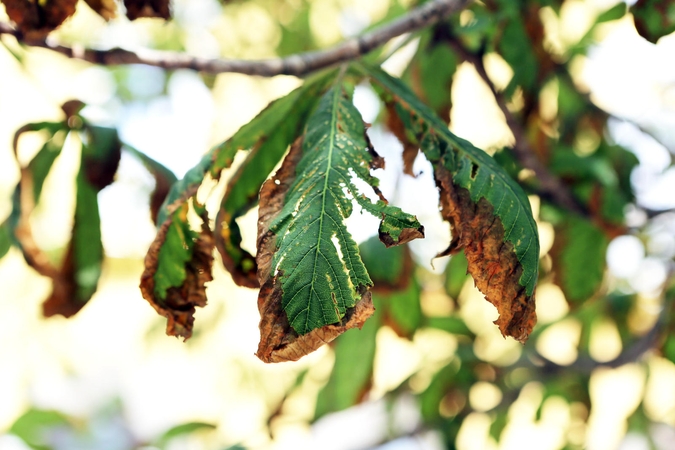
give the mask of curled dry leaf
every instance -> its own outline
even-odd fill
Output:
[[[81,164],[76,179],[75,212],[71,236],[62,264],[54,264],[46,253],[38,247],[33,237],[30,222],[31,214],[40,198],[45,180],[61,150],[66,134],[78,131],[67,126],[72,122],[83,123],[77,113],[82,106],[81,102],[71,101],[64,104],[62,108],[67,116],[67,122],[28,124],[17,131],[14,139],[15,155],[20,135],[26,131],[45,130],[52,135],[27,166],[21,168],[21,179],[16,191],[15,208],[12,215],[15,221],[14,234],[28,264],[41,274],[50,278],[52,282],[52,292],[43,305],[43,314],[47,317],[58,315],[69,317],[78,312],[95,293],[101,272],[104,255],[101,241],[100,220],[97,193],[112,182],[120,160],[120,142],[114,129],[85,126],[86,136],[83,140]]]
[[[374,313],[370,292],[364,289],[361,297],[353,307],[347,309],[346,313],[340,322],[323,326],[300,336],[291,326],[282,304],[282,291],[278,273],[274,277],[270,268],[277,248],[276,235],[270,230],[270,226],[283,207],[286,195],[295,179],[295,169],[302,156],[302,139],[298,139],[292,146],[279,171],[270,179],[263,184],[260,194],[258,229],[258,251],[257,255],[258,277],[261,288],[258,301],[258,307],[261,315],[260,328],[261,338],[256,355],[264,362],[294,361],[328,343],[347,330],[356,327],[361,328],[366,320]]]
[[[77,0],[55,0],[39,1],[17,0],[3,0],[7,14],[24,36],[27,41],[43,39],[52,31],[58,27],[69,17],[74,14],[77,2]]]
[[[449,247],[444,254],[454,253],[463,248],[468,262],[468,270],[474,279],[477,287],[498,310],[500,316],[495,322],[504,336],[511,336],[522,343],[526,341],[536,322],[535,302],[534,295],[527,295],[526,288],[519,283],[523,269],[517,258],[513,244],[505,239],[504,227],[499,217],[495,215],[493,206],[483,197],[477,202],[473,201],[468,190],[454,184],[451,172],[439,164],[435,170],[436,181],[439,188],[442,208],[442,215],[451,225],[453,238]]]
[[[167,238],[171,232],[183,239],[192,239],[192,235],[179,228],[187,225],[187,216],[189,205],[186,201],[162,224],[145,258],[145,269],[142,275],[140,287],[143,296],[159,314],[167,318],[166,335],[182,337],[186,340],[191,336],[194,322],[195,306],[204,307],[207,302],[205,287],[206,282],[212,281],[212,270],[214,241],[212,233],[208,225],[208,218],[205,211],[201,214],[202,222],[201,231],[193,242],[171,243],[167,244]],[[182,247],[190,249],[189,260],[185,262],[184,269],[185,274],[182,285],[168,287],[163,294],[156,284],[155,276],[162,257],[161,253],[165,245],[178,244]]]
[[[169,0],[123,0],[127,11],[126,14],[130,20],[135,20],[139,18],[161,18],[167,20],[170,18]]]

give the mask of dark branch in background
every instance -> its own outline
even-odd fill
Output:
[[[5,34],[14,36],[19,42],[31,46],[49,49],[71,58],[78,59],[101,65],[142,64],[171,69],[185,68],[213,74],[231,72],[262,76],[289,75],[302,76],[320,69],[357,58],[375,49],[396,37],[431,25],[464,8],[471,1],[467,0],[432,0],[413,10],[401,17],[358,37],[346,40],[335,46],[324,50],[301,53],[282,58],[258,60],[212,59],[199,58],[184,54],[149,50],[133,52],[118,48],[107,50],[95,50],[51,44],[45,39],[29,40],[9,24],[0,22],[0,35]]]
[[[449,44],[458,52],[462,59],[472,64],[483,81],[487,84],[506,120],[508,126],[514,135],[515,143],[511,150],[518,161],[522,166],[533,171],[539,183],[539,194],[559,205],[579,214],[587,215],[586,208],[579,203],[572,195],[567,187],[560,179],[550,172],[547,168],[539,159],[528,141],[526,131],[512,112],[508,109],[505,97],[498,91],[487,73],[483,62],[482,55],[473,53],[468,50],[454,37],[448,36]]]

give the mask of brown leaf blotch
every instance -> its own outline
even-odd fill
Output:
[[[349,308],[340,323],[327,325],[300,336],[291,327],[282,305],[282,293],[278,278],[280,274],[271,277],[271,266],[276,247],[276,236],[269,229],[270,225],[283,206],[285,195],[295,179],[295,168],[302,155],[302,138],[295,141],[277,173],[263,184],[260,193],[257,252],[258,278],[261,288],[258,300],[258,307],[261,317],[259,325],[261,336],[257,352],[258,358],[267,363],[289,361],[295,361],[328,343],[347,330],[353,328],[361,328],[364,323],[375,311],[369,291],[363,292],[361,298],[353,308]]]
[[[157,270],[159,252],[166,238],[166,235],[171,224],[171,219],[166,220],[159,230],[145,258],[145,269],[142,275],[140,287],[143,296],[159,314],[167,318],[166,335],[182,337],[186,340],[191,336],[194,320],[195,307],[204,307],[207,302],[205,283],[213,280],[212,271],[214,240],[206,217],[202,217],[202,229],[198,238],[194,245],[192,259],[186,264],[186,278],[181,287],[173,287],[167,290],[165,299],[156,298],[154,277]]]
[[[47,0],[46,2],[22,0],[3,0],[7,14],[11,20],[15,23],[18,29],[24,36],[24,40],[30,43],[30,41],[44,39],[48,34],[59,26],[69,17],[74,14],[77,2],[77,0]]]
[[[382,243],[388,248],[390,247],[404,244],[418,238],[423,239],[425,235],[424,234],[424,227],[420,225],[420,227],[416,228],[406,228],[402,229],[397,239],[394,239],[389,233],[383,232],[379,232],[379,238]]]
[[[500,316],[495,322],[504,336],[511,336],[522,343],[526,341],[536,322],[535,302],[534,293],[528,297],[525,288],[518,283],[523,269],[516,256],[513,244],[504,240],[504,228],[500,219],[495,215],[493,206],[483,197],[475,204],[471,199],[469,191],[454,184],[451,173],[441,166],[437,166],[435,173],[436,181],[440,191],[443,218],[450,223],[453,237],[450,246],[453,252],[463,248],[468,262],[468,270],[474,279],[476,286],[497,309]]]

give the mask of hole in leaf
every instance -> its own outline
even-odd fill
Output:
[[[472,162],[471,165],[471,173],[470,178],[473,180],[475,180],[478,169],[478,165]]]

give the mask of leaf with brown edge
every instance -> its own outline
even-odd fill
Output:
[[[673,14],[675,3],[671,0],[639,0],[630,7],[636,29],[638,34],[650,42],[655,44],[662,37],[675,31],[675,18]]]
[[[281,161],[287,150],[296,138],[302,134],[306,121],[327,83],[334,78],[334,73],[326,72],[306,80],[301,87],[271,103],[257,118],[241,128],[230,144],[236,146],[243,145],[250,148],[246,158],[229,180],[216,219],[215,235],[216,245],[224,265],[237,285],[252,288],[259,288],[255,257],[241,247],[242,237],[237,220],[257,204],[260,188],[273,170]]]
[[[295,361],[333,340],[348,329],[362,327],[364,323],[374,312],[370,291],[365,291],[353,307],[349,308],[340,322],[317,328],[303,335],[299,335],[291,326],[282,304],[282,292],[278,276],[273,276],[271,269],[273,258],[277,250],[276,235],[270,230],[270,226],[283,207],[286,195],[294,181],[296,167],[302,156],[302,141],[300,137],[292,146],[281,167],[275,175],[263,184],[260,194],[258,229],[258,252],[256,257],[258,266],[258,275],[261,288],[258,300],[258,307],[261,316],[260,327],[261,338],[256,355],[263,361],[269,363],[274,362]]]
[[[30,225],[30,216],[41,195],[44,181],[61,151],[67,129],[66,123],[59,124],[30,124],[23,127],[20,131],[45,127],[54,134],[26,167],[21,169],[21,181],[15,193],[15,203],[13,215],[15,222],[14,234],[28,264],[41,274],[50,278],[52,282],[52,292],[43,305],[43,314],[47,317],[58,315],[69,317],[75,314],[86,304],[96,291],[104,258],[97,193],[112,182],[120,159],[120,143],[115,129],[85,125],[81,133],[82,146],[80,167],[76,179],[75,217],[73,223],[72,236],[66,248],[63,262],[57,266],[35,243]],[[79,127],[84,122],[78,117],[72,123]],[[74,110],[68,119],[68,124],[78,113]]]
[[[145,258],[145,269],[142,275],[140,287],[143,296],[159,314],[167,318],[166,335],[182,337],[186,340],[191,336],[194,322],[195,307],[204,307],[207,302],[205,283],[212,280],[212,270],[214,241],[212,233],[208,225],[208,219],[205,209],[200,206],[194,207],[202,220],[201,231],[197,233],[190,229],[187,217],[190,203],[184,202],[177,208],[161,226]]]
[[[107,21],[108,21],[116,17],[117,8],[115,0],[85,0],[88,6]]]
[[[469,270],[477,286],[498,309],[500,316],[496,322],[502,333],[522,342],[526,340],[536,320],[534,297],[539,270],[539,242],[537,228],[528,199],[523,190],[488,154],[450,132],[447,126],[400,81],[379,68],[357,63],[356,67],[371,78],[378,93],[400,118],[406,129],[406,137],[415,141],[433,166],[437,185],[441,191],[442,216],[451,223],[453,238],[449,248],[438,256],[450,254],[464,248]]]
[[[135,20],[139,18],[161,18],[166,20],[170,19],[169,0],[124,0],[124,4],[126,8],[126,15],[131,20]]]
[[[477,203],[472,200],[469,191],[455,184],[451,173],[439,164],[435,169],[436,182],[440,192],[443,218],[451,224],[452,240],[447,252],[453,253],[463,249],[468,262],[468,270],[474,279],[477,287],[498,310],[500,316],[495,322],[504,336],[511,336],[522,343],[526,341],[536,322],[535,302],[534,294],[528,295],[524,286],[519,283],[523,269],[516,256],[513,244],[505,240],[505,233],[503,224],[495,214],[493,205],[482,197]]]
[[[360,325],[372,310],[367,292],[372,282],[360,257],[358,248],[344,221],[354,213],[354,201],[371,214],[381,217],[380,230],[392,243],[399,244],[415,236],[423,236],[423,228],[417,219],[380,199],[374,202],[360,193],[354,181],[359,179],[375,189],[379,181],[370,173],[373,160],[365,138],[366,127],[359,112],[352,103],[350,86],[339,76],[335,83],[321,98],[307,122],[302,142],[295,145],[286,161],[285,170],[276,175],[273,186],[261,191],[258,251],[259,281],[273,284],[262,287],[261,302],[266,314],[273,314],[266,304],[272,305],[278,311],[278,293],[286,319],[298,336],[316,336],[314,330],[319,329],[322,341],[328,340],[348,328]],[[268,347],[263,336],[263,349]]]
[[[28,41],[43,39],[52,31],[58,27],[69,17],[74,14],[77,2],[77,0],[55,0],[39,1],[17,0],[3,0],[7,14]]]
[[[58,315],[69,317],[78,312],[88,301],[96,291],[101,273],[104,254],[101,238],[101,229],[97,194],[104,188],[112,183],[120,161],[121,144],[116,129],[85,124],[81,133],[82,147],[82,155],[80,169],[76,179],[76,198],[75,217],[72,232],[72,237],[68,247],[65,259],[56,277],[53,277],[53,292],[43,304],[43,314],[47,317]],[[81,106],[69,116],[69,123],[73,121],[70,117],[75,117]],[[74,123],[82,123],[79,117]]]

